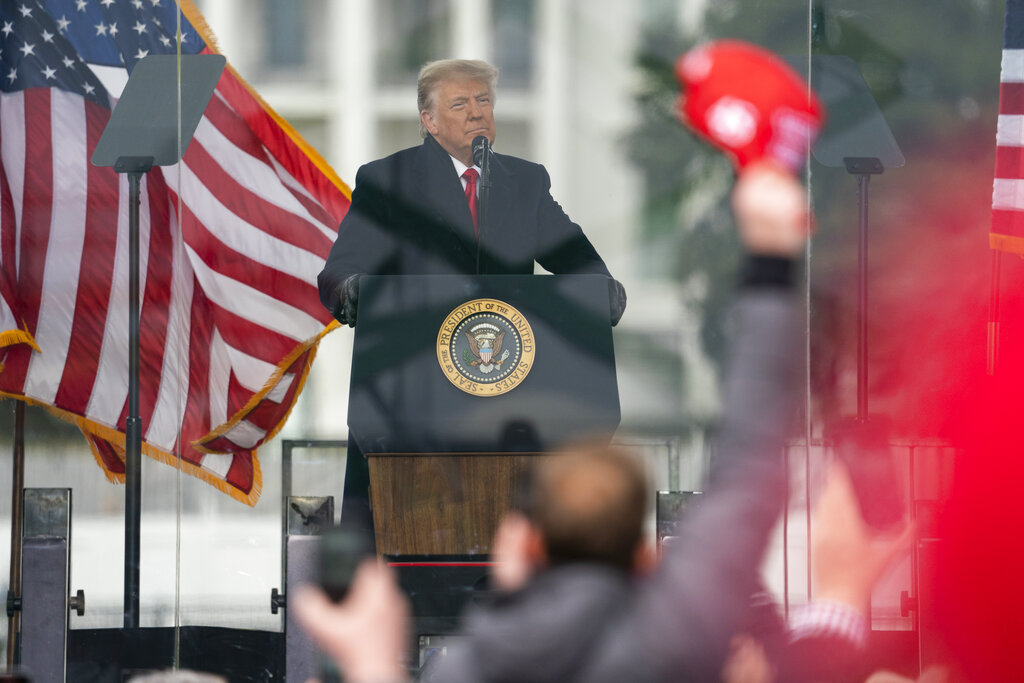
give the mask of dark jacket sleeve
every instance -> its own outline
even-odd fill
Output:
[[[386,174],[383,162],[375,162],[361,167],[358,171],[349,209],[339,227],[338,236],[330,251],[325,266],[318,276],[319,294],[322,303],[336,318],[341,305],[339,287],[349,276],[357,274],[386,272],[396,251],[395,236],[387,227],[389,223],[389,204],[386,198]]]
[[[635,680],[717,680],[732,636],[747,615],[750,596],[757,588],[760,565],[770,533],[782,508],[786,490],[782,460],[784,441],[790,422],[800,356],[798,306],[787,286],[755,284],[740,289],[733,306],[734,337],[729,350],[723,393],[723,409],[715,445],[711,478],[703,500],[679,523],[679,534],[654,577],[643,584],[634,612],[602,651],[594,666],[595,680],[614,680],[617,674]]]
[[[556,274],[602,274],[610,277],[609,271],[602,259],[579,225],[573,222],[550,193],[550,176],[542,166],[538,166],[536,197],[536,209],[537,241],[536,260],[545,269]]]

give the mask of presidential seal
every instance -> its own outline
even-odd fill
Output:
[[[465,393],[481,396],[493,396],[505,393],[519,385],[532,369],[535,351],[535,343],[532,330],[526,318],[517,310],[506,303],[493,299],[477,299],[463,304],[453,310],[445,319],[438,333],[436,348],[439,366],[450,382]]]

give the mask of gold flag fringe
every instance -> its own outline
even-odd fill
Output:
[[[1024,255],[1024,238],[993,233],[989,233],[990,248],[1000,251]]]
[[[222,451],[207,449],[204,444],[221,437],[235,427],[274,388],[289,367],[300,356],[308,350],[310,354],[299,373],[297,390],[289,408],[277,425],[264,437],[264,441],[268,441],[278,434],[289,416],[303,388],[316,353],[319,343],[326,334],[340,327],[339,321],[333,320],[316,337],[298,346],[282,360],[262,388],[252,396],[245,406],[234,414],[230,419],[191,444],[195,450],[205,453],[218,453]]]
[[[11,346],[18,344],[27,344],[39,354],[41,350],[25,324],[25,329],[16,329],[0,332],[0,348]]]
[[[143,454],[154,460],[180,469],[187,474],[201,480],[222,492],[247,505],[254,506],[259,499],[262,492],[262,473],[255,449],[252,453],[253,479],[251,488],[248,493],[241,491],[224,480],[194,464],[188,462],[171,453],[143,441],[141,448]],[[10,398],[21,401],[27,404],[40,407],[50,414],[62,420],[74,424],[85,434],[107,440],[123,458],[125,447],[125,435],[116,429],[24,395],[0,392],[0,398]],[[89,440],[89,445],[95,460],[104,472],[106,479],[112,483],[123,484],[125,479],[124,473],[113,472],[106,467],[93,442]]]

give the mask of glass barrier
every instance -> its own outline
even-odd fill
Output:
[[[673,533],[670,516],[699,502],[712,464],[725,352],[733,332],[728,311],[741,256],[728,201],[735,174],[730,160],[679,124],[675,62],[688,49],[718,39],[743,39],[779,54],[814,87],[827,109],[826,126],[798,171],[810,190],[813,235],[801,266],[800,410],[785,451],[791,497],[770,541],[760,578],[783,616],[815,600],[813,509],[841,447],[838,429],[853,420],[878,426],[894,465],[901,509],[920,524],[916,547],[877,583],[870,606],[872,656],[882,665],[915,676],[931,637],[921,605],[921,553],[936,507],[950,494],[954,459],[963,451],[942,415],[960,396],[959,369],[996,363],[999,333],[1000,251],[989,250],[1004,4],[985,0],[941,7],[927,0],[643,2],[502,0],[473,3],[350,0],[100,3],[89,1],[2,9],[0,104],[2,175],[0,354],[0,527],[0,554],[14,598],[20,593],[19,488],[71,489],[70,594],[85,590],[85,614],[69,616],[67,680],[115,680],[130,669],[195,668],[246,681],[285,677],[289,520],[310,511],[290,497],[331,500],[330,522],[344,521],[345,493],[377,458],[407,456],[409,439],[426,433],[437,452],[486,452],[498,425],[510,453],[537,452],[549,433],[579,435],[606,387],[616,403],[614,443],[641,454],[652,492],[645,509],[644,535],[657,543]],[[335,321],[318,299],[317,282],[363,164],[420,144],[415,76],[423,62],[455,55],[489,58],[501,71],[494,100],[495,152],[543,164],[552,196],[584,233],[629,296],[624,316],[606,339],[594,333],[593,294],[551,288],[534,296],[529,315],[542,373],[548,348],[563,354],[550,375],[609,353],[611,384],[581,382],[575,394],[533,394],[522,408],[542,414],[535,424],[470,406],[458,386],[489,387],[490,377],[445,372],[445,363],[489,367],[492,337],[467,335],[453,297],[508,304],[462,280],[418,283],[398,295],[371,279],[360,284],[361,337]],[[128,180],[88,162],[129,73],[148,54],[174,55],[180,28],[182,56],[219,52],[229,61],[181,163],[156,167],[144,176],[141,213],[141,480],[138,490],[123,483],[128,405]],[[126,496],[141,494],[138,618],[125,615]],[[412,643],[411,668],[456,627],[448,614]],[[470,484],[433,473],[404,483],[433,491]],[[454,278],[461,269],[427,249],[415,256]],[[514,500],[518,464],[512,466],[492,512]],[[357,444],[349,419],[369,423],[384,436]],[[485,230],[518,211],[511,199],[483,219]],[[417,222],[426,231],[445,228],[442,206]],[[374,513],[400,516],[378,490]],[[448,531],[414,529],[440,548]],[[489,539],[461,554],[489,556]],[[361,269],[403,274],[393,262]],[[512,297],[535,285],[499,285]],[[556,257],[535,273],[561,273]],[[422,263],[409,260],[404,275],[419,275]],[[372,383],[399,367],[405,377]],[[454,580],[478,590],[479,576]],[[409,333],[430,326],[427,343]],[[212,654],[230,643],[232,656]]]

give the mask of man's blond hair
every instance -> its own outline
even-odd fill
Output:
[[[493,103],[499,70],[483,60],[445,59],[428,62],[420,68],[417,85],[417,101],[419,113],[432,112],[436,104],[437,92],[441,83],[452,80],[472,80],[484,83]],[[420,135],[426,139],[427,132],[421,117]]]

